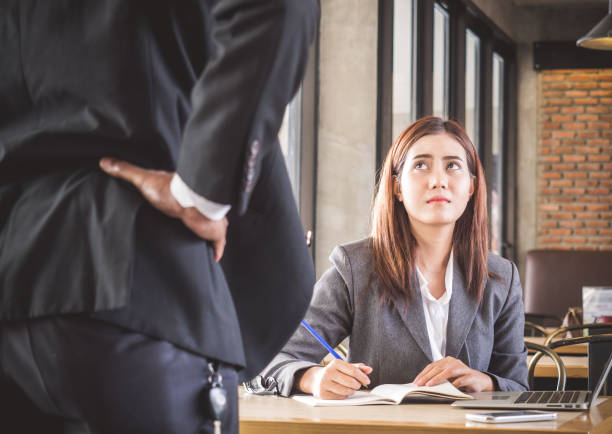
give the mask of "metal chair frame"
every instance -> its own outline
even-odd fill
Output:
[[[556,364],[558,376],[557,386],[556,391],[564,391],[566,386],[566,379],[567,377],[565,365],[559,355],[551,348],[538,344],[526,341],[525,344],[527,348],[537,351],[530,362],[528,368],[528,381],[530,389],[534,389],[533,380],[535,372],[535,368],[537,363],[544,354],[550,357]]]

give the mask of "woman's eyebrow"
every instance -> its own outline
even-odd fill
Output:
[[[434,157],[430,154],[420,154],[413,157],[413,160],[418,159],[431,159]],[[464,161],[460,156],[450,155],[442,157],[443,160],[455,160]]]

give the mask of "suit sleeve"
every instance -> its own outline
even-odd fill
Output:
[[[354,312],[352,285],[349,277],[350,271],[350,266],[344,267],[343,264],[349,264],[342,247],[337,247],[332,254],[331,259],[336,265],[325,272],[315,286],[313,299],[305,317],[308,324],[334,348],[351,334]],[[303,326],[299,326],[295,333],[281,351],[264,370],[261,375],[265,377],[272,377],[276,380],[280,394],[284,396],[289,396],[293,390],[295,374],[304,369],[314,366],[318,366],[328,352]]]
[[[277,136],[285,108],[299,87],[305,71],[309,46],[314,36],[319,10],[315,0],[222,0],[212,9],[212,33],[214,50],[192,92],[192,113],[186,125],[176,172],[194,192],[214,202],[236,206],[239,215],[245,212],[252,191],[261,172],[261,160],[277,143]]]
[[[527,350],[524,344],[524,312],[522,298],[522,289],[517,268],[514,264],[510,264],[512,268],[510,286],[507,298],[495,325],[494,345],[488,374],[493,378],[499,391],[518,391],[527,389],[527,366],[526,362]]]

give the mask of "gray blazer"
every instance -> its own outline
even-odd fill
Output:
[[[367,290],[371,268],[371,251],[367,239],[335,247],[330,257],[333,267],[327,270],[315,286],[314,296],[305,319],[333,347],[350,335],[349,361],[366,363],[373,368],[370,387],[387,383],[409,383],[432,359],[421,297],[418,288],[406,311],[379,304],[380,289],[376,280],[372,280],[372,287]],[[524,316],[521,286],[516,265],[494,254],[488,254],[488,270],[500,276],[502,281],[488,278],[481,305],[467,293],[464,278],[458,263],[454,263],[453,288],[449,308],[446,355],[460,359],[468,366],[491,375],[498,389],[503,391],[527,389],[526,348],[524,344]],[[286,345],[261,374],[265,377],[272,376],[278,381],[280,393],[286,396],[292,393],[295,374],[300,370],[318,364],[327,352],[303,327],[299,327]]]

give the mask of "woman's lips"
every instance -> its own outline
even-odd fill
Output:
[[[428,200],[427,199],[427,203],[449,203],[450,201],[449,199],[442,197],[435,197]]]

